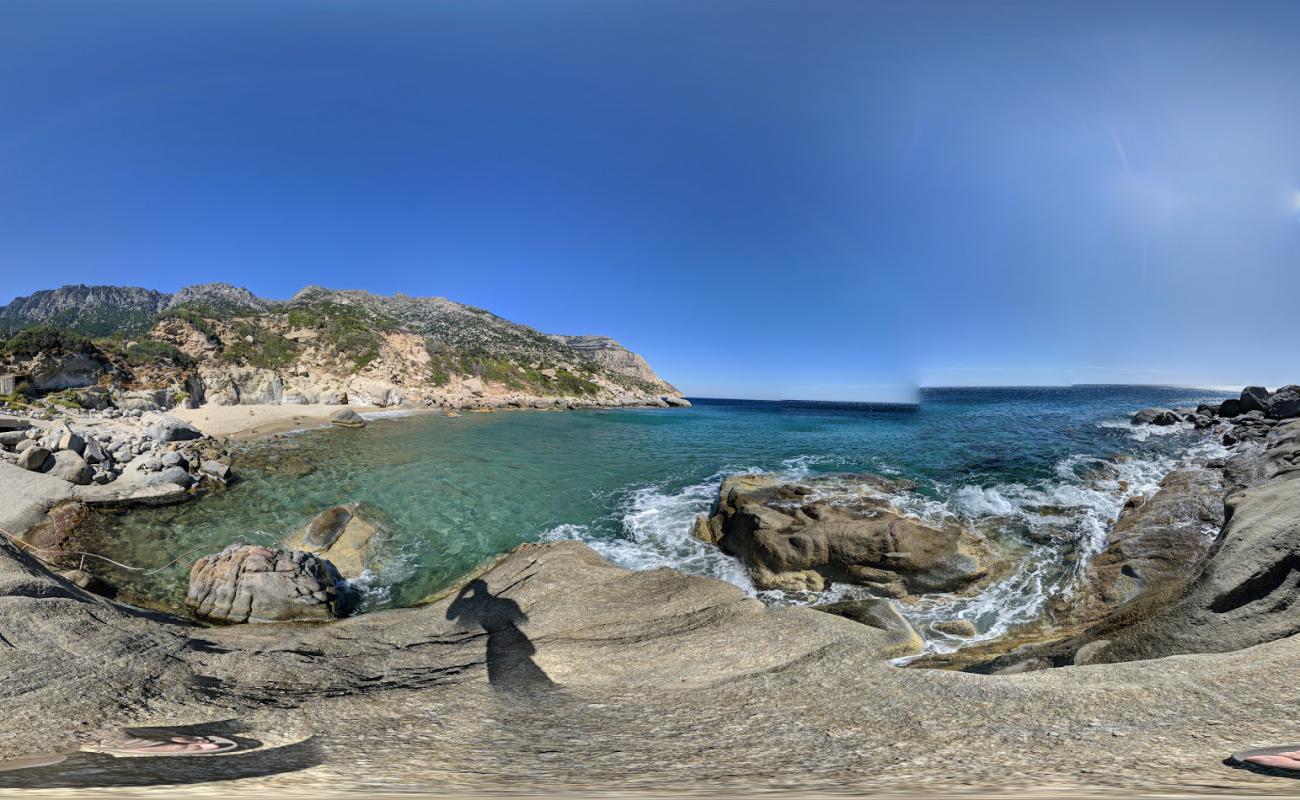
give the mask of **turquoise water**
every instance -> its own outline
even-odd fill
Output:
[[[1186,427],[1148,431],[1131,428],[1125,420],[1144,405],[1192,405],[1225,397],[1216,392],[1152,387],[1078,387],[1074,388],[925,390],[918,407],[700,400],[693,409],[468,414],[460,418],[420,415],[375,422],[363,430],[313,430],[249,450],[235,462],[241,482],[196,504],[134,511],[105,520],[114,555],[136,564],[161,565],[183,550],[200,545],[216,549],[231,541],[278,543],[328,506],[359,501],[384,532],[377,565],[362,581],[370,609],[413,602],[522,542],[561,538],[585,539],[617,563],[636,568],[666,566],[722,578],[753,591],[740,565],[689,535],[693,516],[707,511],[723,475],[746,471],[774,471],[790,476],[865,471],[912,479],[918,487],[893,498],[901,508],[924,518],[957,517],[1006,544],[1019,563],[1005,580],[972,598],[928,598],[906,610],[917,618],[962,616],[974,620],[986,637],[1033,616],[1046,596],[1068,590],[1070,576],[1087,556],[1104,545],[1105,531],[1127,495],[1148,490],[1192,447],[1212,447]],[[186,572],[179,566],[136,588],[168,603],[182,597]],[[771,602],[803,602],[819,598],[768,596]],[[832,595],[853,589],[833,586]]]

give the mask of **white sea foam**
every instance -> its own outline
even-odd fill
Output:
[[[1227,450],[1208,437],[1179,457],[1153,456],[1111,460],[1077,454],[1057,463],[1053,477],[1032,484],[1008,483],[987,486],[934,484],[932,493],[904,490],[885,495],[877,486],[850,479],[821,484],[812,499],[846,502],[866,496],[884,497],[903,513],[933,523],[960,522],[996,539],[1024,542],[1016,568],[972,596],[928,595],[910,603],[894,603],[927,639],[926,652],[950,652],[975,642],[993,639],[1037,618],[1052,597],[1070,595],[1086,562],[1106,547],[1109,529],[1130,496],[1153,494],[1164,475],[1182,463],[1222,456]],[[543,540],[582,539],[615,564],[634,569],[670,568],[725,580],[771,604],[822,603],[867,595],[861,587],[835,583],[822,593],[798,595],[757,590],[741,562],[692,536],[694,518],[711,510],[720,482],[729,475],[765,471],[757,468],[729,467],[700,482],[672,491],[660,483],[629,490],[618,514],[623,536],[611,538],[584,525],[563,524],[543,534]],[[805,480],[817,466],[836,463],[827,457],[807,456],[786,460],[775,473],[786,481]],[[966,619],[974,624],[978,634],[966,639],[937,632],[930,627],[936,622]],[[887,465],[880,465],[876,472],[898,473]]]

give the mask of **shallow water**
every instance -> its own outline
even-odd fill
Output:
[[[469,414],[459,418],[423,415],[376,422],[363,430],[312,430],[252,449],[235,462],[241,481],[229,490],[181,507],[137,510],[103,520],[114,557],[139,565],[160,566],[185,549],[216,550],[232,541],[278,543],[330,505],[359,501],[384,530],[377,567],[363,579],[369,609],[412,603],[523,541],[582,538],[616,562],[636,569],[667,565],[753,589],[739,563],[689,536],[693,517],[708,510],[723,475],[768,469],[794,478],[811,474],[865,471],[912,479],[918,487],[893,498],[904,510],[925,518],[956,517],[976,526],[1015,554],[1016,566],[1004,579],[973,597],[930,597],[903,610],[918,623],[957,617],[973,620],[985,639],[1034,617],[1047,597],[1069,591],[1072,577],[1086,558],[1104,546],[1106,530],[1129,494],[1147,492],[1190,448],[1213,449],[1203,436],[1187,429],[1135,430],[1125,420],[1146,405],[1184,406],[1223,398],[1216,392],[1154,387],[1053,388],[925,390],[918,407],[699,400],[693,409]],[[180,565],[132,588],[162,603],[178,603],[182,599],[186,570]],[[854,593],[851,587],[835,586],[822,598],[765,595],[770,602],[804,602]],[[931,634],[931,650],[953,649],[962,641]]]

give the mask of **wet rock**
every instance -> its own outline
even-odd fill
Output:
[[[232,544],[219,553],[200,558],[192,569],[185,605],[199,618],[222,623],[259,623],[289,621],[321,621],[341,616],[343,612],[339,588],[340,576],[330,562],[302,551],[279,549],[258,545]]]
[[[1161,426],[1174,425],[1183,421],[1179,414],[1172,410],[1163,408],[1153,407],[1136,412],[1130,422],[1135,425],[1146,424]]]
[[[327,558],[344,578],[353,579],[359,577],[367,568],[371,559],[378,530],[376,525],[360,515],[355,505],[333,507],[320,513],[306,526],[284,544],[291,549],[300,549]]]
[[[353,410],[349,408],[342,408],[330,415],[329,422],[335,426],[353,428],[360,428],[365,427],[366,421],[358,414]]]
[[[939,529],[897,513],[882,496],[866,494],[834,504],[814,498],[815,489],[808,485],[781,483],[771,476],[751,475],[727,478],[722,484],[714,513],[704,525],[697,524],[697,534],[743,561],[759,588],[819,591],[827,581],[842,581],[870,586],[880,593],[896,597],[918,592],[958,590],[987,575],[976,553],[974,536],[956,525]]]
[[[223,483],[229,482],[230,474],[230,467],[223,462],[213,459],[201,461],[200,469],[200,473]]]
[[[979,634],[974,623],[969,620],[961,619],[954,619],[937,622],[931,625],[932,629],[938,632],[963,638],[973,638]]]

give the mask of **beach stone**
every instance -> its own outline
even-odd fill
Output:
[[[16,462],[19,467],[32,471],[41,471],[46,468],[47,464],[52,465],[53,461],[52,455],[49,449],[39,446],[32,446],[21,452]]]
[[[263,623],[293,621],[322,621],[341,616],[343,612],[339,588],[340,576],[329,561],[302,551],[273,548],[259,545],[232,544],[219,553],[200,558],[192,567],[185,605],[196,617],[220,623]]]
[[[91,482],[94,472],[84,459],[73,450],[61,450],[53,454],[53,463],[45,470],[48,474],[77,485],[86,485]]]
[[[32,447],[37,446],[37,441],[28,438],[24,438],[13,444],[13,449],[16,453],[20,453]]]
[[[890,633],[888,643],[877,652],[880,656],[886,658],[895,658],[919,654],[924,648],[924,639],[890,601],[883,599],[869,598],[812,606],[815,610],[845,618]]]
[[[177,451],[168,451],[160,456],[160,463],[163,468],[181,466],[179,467],[188,468],[188,462],[182,453]]]
[[[817,488],[808,484],[784,483],[769,475],[741,475],[725,479],[706,528],[696,523],[697,536],[716,543],[720,549],[736,557],[747,567],[758,588],[818,591],[829,581],[841,581],[869,586],[887,596],[900,597],[910,593],[960,590],[988,574],[981,562],[974,535],[957,525],[935,527],[895,512],[884,499],[869,497],[834,504],[813,498]],[[878,476],[861,474],[837,478],[887,487],[891,482]],[[830,476],[819,480],[828,482],[837,479]]]
[[[60,572],[59,575],[81,589],[110,599],[116,597],[117,589],[111,583],[96,575],[81,569],[73,569]]]
[[[350,408],[343,408],[330,415],[329,420],[332,425],[341,427],[356,428],[361,428],[366,426],[366,420]]]
[[[0,445],[10,449],[14,449],[21,443],[25,441],[30,441],[27,436],[25,431],[4,431],[0,433]]]

